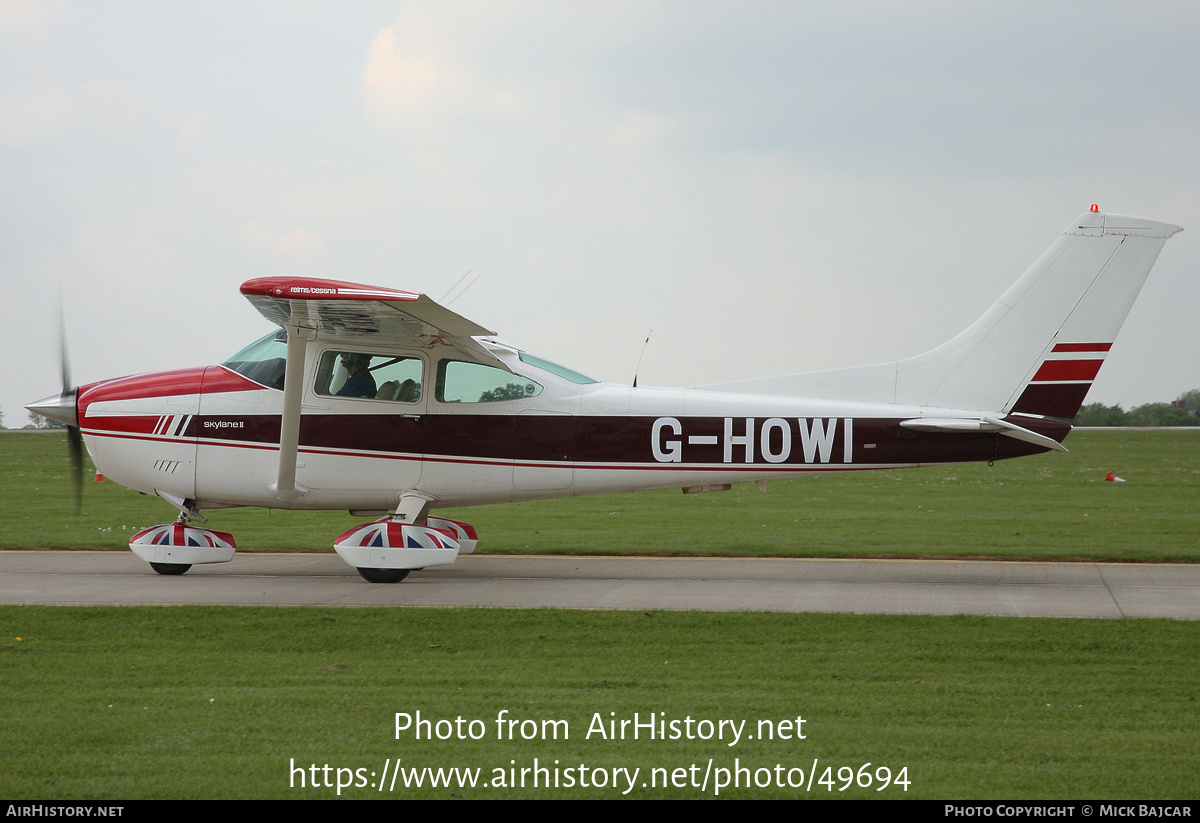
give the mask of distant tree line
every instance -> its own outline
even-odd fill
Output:
[[[30,429],[63,429],[67,427],[60,422],[44,417],[33,412],[28,412],[28,418],[29,422],[21,428]],[[4,414],[2,409],[0,409],[0,429],[4,429]]]
[[[31,411],[28,414],[29,423],[24,426],[25,429],[65,429],[66,425],[58,421],[43,416]]]
[[[1114,426],[1149,427],[1200,426],[1200,389],[1193,389],[1182,394],[1172,403],[1157,402],[1136,406],[1126,413],[1119,405],[1105,406],[1099,402],[1083,406],[1073,422],[1074,426],[1093,427],[1110,427]]]

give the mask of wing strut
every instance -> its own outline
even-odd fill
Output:
[[[303,327],[293,322],[283,324],[288,336],[286,356],[284,398],[280,432],[278,472],[274,488],[275,496],[281,500],[295,500],[307,493],[307,489],[297,486],[295,482],[301,409],[304,381],[305,352],[308,339],[315,330]]]
[[[249,280],[242,284],[241,292],[266,318],[284,328],[288,335],[277,479],[268,486],[280,501],[293,501],[305,495],[309,490],[296,484],[297,457],[303,398],[306,344],[320,333],[323,339],[378,341],[425,349],[447,347],[462,359],[506,370],[512,369],[478,338],[493,333],[422,295],[343,281],[290,277],[268,277]]]

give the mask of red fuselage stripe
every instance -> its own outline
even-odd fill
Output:
[[[639,470],[689,472],[695,471],[770,472],[835,472],[880,470],[888,466],[855,466],[851,464],[831,464],[827,466],[815,466],[804,464],[781,465],[761,464],[736,464],[702,465],[674,463],[668,464],[634,464],[612,465],[534,463],[511,460],[493,460],[464,457],[439,457],[427,455],[403,455],[379,452],[371,453],[299,448],[297,452],[305,454],[450,464],[484,465],[508,467],[595,470]],[[86,435],[121,440],[139,440],[179,444],[191,446],[197,443],[190,439],[115,434],[111,432],[95,430],[83,430]],[[278,451],[278,445],[263,445],[225,441],[199,441],[198,445],[220,448]]]
[[[1006,458],[1043,451],[1042,447],[985,432],[945,434],[909,432],[892,419],[799,418],[795,419],[673,418],[540,416],[528,419],[496,416],[429,415],[416,420],[388,415],[316,415],[301,424],[301,454],[450,464],[552,469],[731,472],[802,473]],[[179,415],[188,425],[156,425],[157,419],[148,415],[140,426],[131,418],[95,418],[83,421],[83,432],[93,437],[167,444],[177,447],[222,447],[277,452],[279,439],[279,416],[212,417]],[[1068,423],[1021,417],[1020,424],[1060,441],[1069,430]],[[1028,388],[1056,389],[1078,386],[1086,392],[1086,383],[1040,383]]]

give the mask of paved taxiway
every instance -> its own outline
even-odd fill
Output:
[[[786,559],[464,556],[451,566],[414,573],[400,585],[371,585],[333,554],[239,554],[228,564],[197,566],[182,577],[161,577],[129,552],[4,551],[0,553],[0,604],[178,604],[508,607],[733,610],[1095,617],[1152,617],[1200,619],[1200,566],[1131,564]]]

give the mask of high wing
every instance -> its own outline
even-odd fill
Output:
[[[495,333],[438,304],[427,296],[409,292],[342,281],[295,277],[263,277],[242,283],[241,291],[255,308],[269,320],[285,328],[293,326],[335,338],[370,338],[374,341],[421,347],[446,346],[456,349],[464,358],[503,368],[508,368],[474,338]]]
[[[245,281],[240,290],[267,319],[283,327],[288,333],[284,394],[279,449],[279,463],[274,492],[279,500],[292,500],[307,493],[295,483],[306,343],[315,337],[355,339],[425,348],[444,346],[452,348],[466,359],[512,371],[475,338],[493,333],[436,303],[425,295],[341,281],[296,277],[266,277]]]

